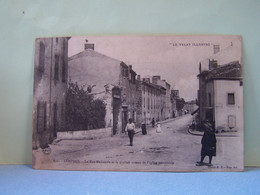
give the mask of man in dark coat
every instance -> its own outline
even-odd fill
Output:
[[[205,130],[204,129],[204,134],[201,141],[202,146],[201,153],[201,160],[195,165],[199,166],[204,165],[212,166],[211,161],[212,163],[212,157],[215,156],[216,156],[216,142],[215,132],[212,124],[210,121],[206,121],[204,124]],[[209,156],[209,163],[207,164],[203,163],[205,156]]]
[[[155,125],[155,120],[156,119],[152,118],[152,123],[151,121],[152,124],[153,129]]]
[[[142,130],[142,134],[145,135],[147,134],[146,126],[145,122],[142,122],[141,128]]]

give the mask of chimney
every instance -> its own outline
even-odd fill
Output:
[[[220,50],[220,46],[218,45],[213,45],[213,50],[214,54],[218,53]]]
[[[217,65],[217,60],[209,60],[209,70],[213,70],[213,69],[217,68],[218,64]]]
[[[157,81],[160,80],[160,76],[158,74],[157,76],[153,76],[152,78],[152,82],[153,84],[157,84]]]
[[[86,39],[85,50],[90,49],[94,50],[94,44],[92,44],[88,43],[88,39],[87,41]]]
[[[150,83],[150,78],[143,78],[143,82]]]

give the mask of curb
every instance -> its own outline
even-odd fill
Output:
[[[159,124],[162,124],[174,121],[181,118],[185,116],[186,116],[188,115],[184,115],[180,116],[174,118],[168,119],[161,121],[157,121],[161,123]]]
[[[234,135],[226,134],[228,135],[215,134],[216,137],[240,137],[238,135]],[[203,133],[195,133],[191,132],[190,128],[188,128],[187,132],[192,135],[199,136],[203,136]]]

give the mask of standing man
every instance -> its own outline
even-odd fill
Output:
[[[130,141],[130,146],[133,146],[133,139],[135,132],[135,127],[134,123],[133,123],[131,118],[130,117],[129,121],[126,126],[125,131],[126,132],[127,130]]]

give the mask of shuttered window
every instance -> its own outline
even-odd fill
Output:
[[[62,66],[62,82],[65,83],[66,81],[66,63],[64,58],[63,57]]]
[[[37,108],[37,132],[39,133],[45,131],[46,131],[47,121],[47,114],[46,109],[47,111],[47,106],[46,102],[40,101],[38,101]]]
[[[66,43],[64,38],[63,41],[63,50],[62,65],[62,82],[65,83],[66,81],[66,68],[67,70],[66,56],[67,52],[66,51]]]
[[[55,55],[55,60],[54,75],[54,80],[57,81],[59,80],[59,55]]]
[[[209,93],[208,96],[209,100],[208,98],[209,102],[209,107],[213,106],[212,105],[211,101],[212,103],[211,98],[212,100],[211,95],[211,93]]]
[[[40,72],[44,72],[45,57],[45,45],[41,42],[40,43],[39,59],[39,70]]]

